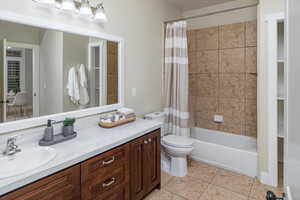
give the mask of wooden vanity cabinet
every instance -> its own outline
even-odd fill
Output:
[[[129,144],[121,146],[86,161],[81,164],[81,200],[129,200]]]
[[[142,199],[155,188],[160,188],[161,175],[160,164],[160,132],[161,131],[157,130],[130,143],[130,184],[131,200],[140,200]]]
[[[0,197],[0,200],[79,200],[81,191],[80,190],[80,164],[72,167],[40,180],[36,182],[15,191],[7,194],[4,196]]]
[[[56,173],[26,186],[22,188],[4,195],[0,196],[0,200],[138,200],[142,199],[155,188],[159,188],[161,179],[160,168],[160,130],[156,130],[148,134],[137,139],[94,157],[77,165]]]

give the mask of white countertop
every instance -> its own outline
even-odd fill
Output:
[[[19,188],[47,176],[64,169],[77,164],[83,161],[109,150],[126,143],[147,133],[162,127],[162,123],[153,121],[139,119],[135,122],[111,129],[104,129],[95,125],[90,127],[77,130],[78,135],[75,139],[51,146],[57,153],[57,157],[45,165],[36,169],[21,175],[10,178],[0,180],[0,195],[4,194]],[[37,141],[26,144],[20,145],[20,148],[30,148],[38,146],[38,141]]]

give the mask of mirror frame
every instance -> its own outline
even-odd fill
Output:
[[[93,31],[75,26],[57,23],[55,23],[35,17],[26,16],[17,14],[12,12],[0,11],[0,20],[20,24],[32,26],[47,29],[65,32],[68,33],[97,38],[116,42],[119,44],[118,53],[118,104],[109,105],[91,108],[80,110],[49,115],[45,116],[37,117],[10,122],[5,122],[0,124],[0,135],[18,131],[31,128],[38,127],[46,125],[47,120],[50,119],[60,122],[64,120],[67,117],[81,118],[99,114],[105,112],[113,111],[124,106],[125,79],[125,58],[124,54],[125,50],[124,43],[124,39],[121,37],[104,33],[103,32]]]

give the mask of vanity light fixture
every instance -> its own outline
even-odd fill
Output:
[[[74,1],[75,0],[62,0],[61,7],[62,10],[73,11],[75,11],[76,7]]]
[[[81,2],[80,2],[73,0],[31,0],[33,1],[40,4],[48,5],[52,7],[52,6],[60,10],[63,10],[69,12],[73,12],[77,14],[101,23],[108,22],[107,17],[105,13],[103,3],[99,3],[99,4],[95,6],[90,4],[89,0],[81,0]]]
[[[83,16],[91,17],[93,16],[93,12],[87,0],[82,0],[82,3],[79,10],[79,14]]]
[[[99,4],[94,16],[94,20],[101,22],[107,22],[107,19],[103,5],[104,4]]]

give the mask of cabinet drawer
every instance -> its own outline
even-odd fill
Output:
[[[129,190],[128,186],[124,185],[122,186],[120,186],[108,193],[106,193],[92,200],[129,200]]]
[[[75,166],[55,174],[36,182],[22,188],[14,192],[12,192],[4,196],[0,197],[0,200],[76,200],[80,199],[80,166]]]
[[[103,175],[101,174],[96,177],[95,178],[86,180],[86,182],[82,183],[82,200],[89,200],[102,199],[106,199],[103,197],[108,196],[112,193],[119,188],[124,186],[128,187],[128,177],[129,179],[128,173],[129,175],[128,170],[129,170],[128,165],[124,163],[122,166],[107,174]]]
[[[108,152],[102,154],[84,162],[81,165],[81,182],[83,183],[90,179],[99,178],[104,178],[107,174],[111,174],[114,170],[124,166],[125,163],[128,163],[128,157],[129,149],[128,145],[124,145],[120,147],[118,147]]]

